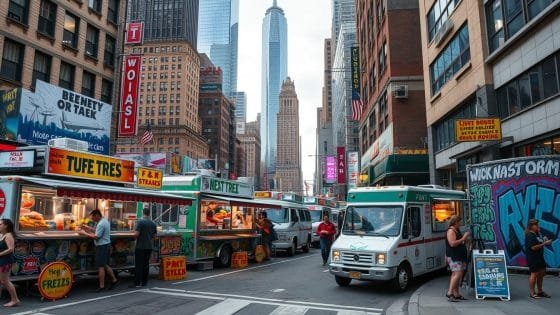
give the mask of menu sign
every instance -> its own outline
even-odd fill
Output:
[[[14,169],[29,168],[33,168],[35,163],[35,150],[28,150],[26,151],[20,151],[0,152],[0,169]]]
[[[67,150],[53,147],[49,147],[48,152],[48,158],[45,173],[52,175],[59,175],[105,181],[125,183],[134,183],[134,161],[118,159],[106,156],[88,153]]]
[[[139,166],[137,173],[137,186],[141,188],[145,188],[152,189],[161,190],[162,187],[163,173],[161,170],[141,167],[140,167]]]
[[[473,254],[473,259],[475,282],[475,295],[477,299],[481,299],[485,297],[495,297],[508,300],[510,299],[509,285],[507,271],[505,256],[503,251],[499,251],[498,254],[494,254],[492,251],[481,253],[475,251]]]

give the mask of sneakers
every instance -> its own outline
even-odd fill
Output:
[[[551,296],[545,292],[544,291],[539,293],[536,295],[539,297],[547,298],[551,298]]]

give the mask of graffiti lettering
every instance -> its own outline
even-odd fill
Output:
[[[475,238],[488,242],[495,242],[495,234],[493,230],[493,224],[495,220],[495,216],[491,202],[491,185],[481,185],[472,188],[470,192],[471,196],[473,234]]]
[[[560,161],[546,160],[533,161],[528,161],[512,162],[505,164],[499,164],[491,166],[472,168],[469,173],[471,182],[499,180],[514,177],[518,177],[526,175],[549,175],[559,176],[560,172]]]

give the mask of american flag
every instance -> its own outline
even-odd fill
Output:
[[[363,103],[360,96],[356,91],[352,91],[352,120],[354,120],[359,121],[361,118],[363,110]]]
[[[153,141],[153,133],[151,129],[149,124],[148,124],[145,131],[142,136],[140,140],[140,144],[143,145],[144,145]]]

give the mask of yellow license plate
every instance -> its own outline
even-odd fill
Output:
[[[361,273],[356,271],[352,271],[350,272],[349,273],[349,277],[352,279],[360,279]]]

